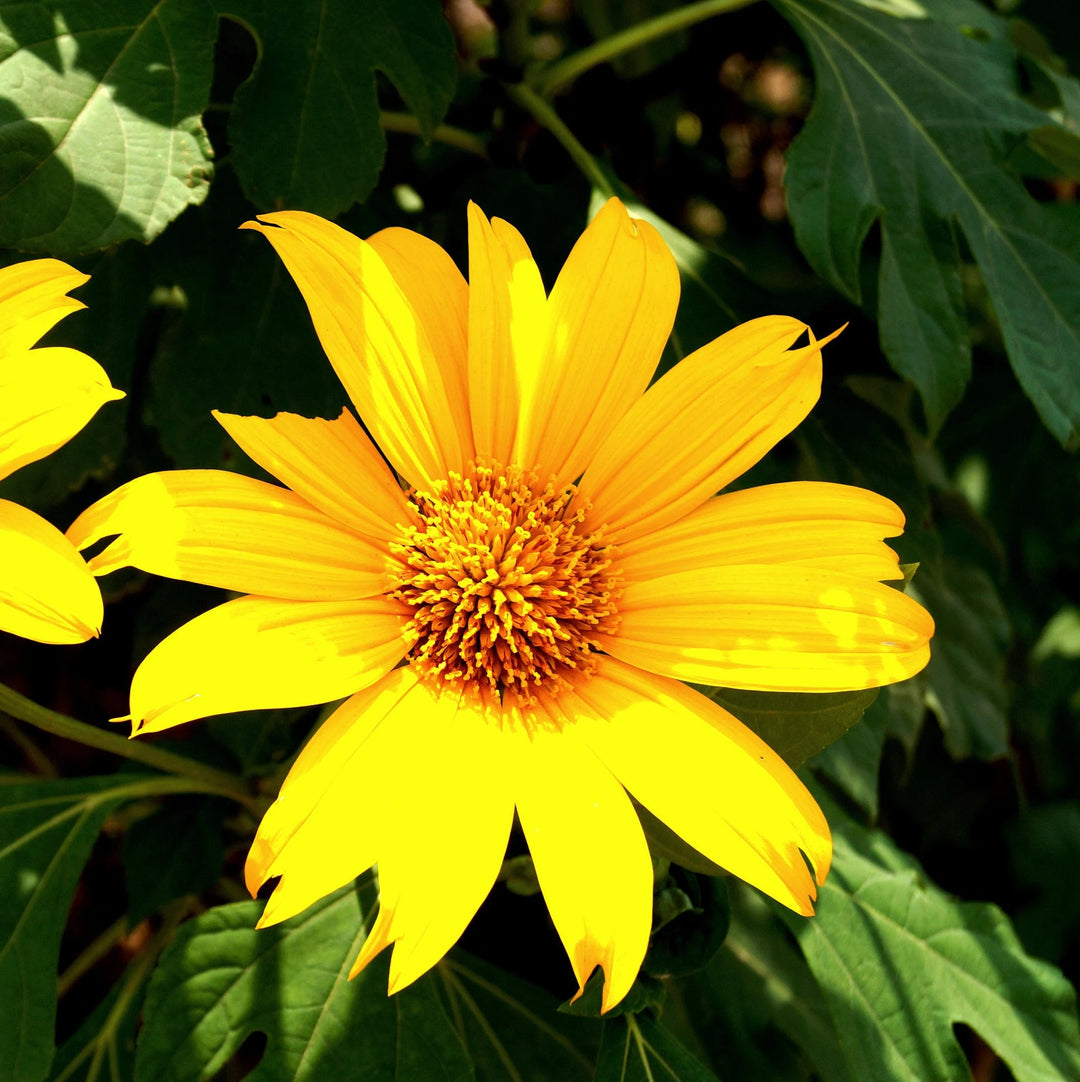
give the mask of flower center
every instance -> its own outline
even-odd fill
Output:
[[[559,689],[575,673],[589,673],[595,666],[596,634],[616,631],[619,583],[612,569],[612,546],[604,546],[600,532],[581,532],[588,505],[570,506],[577,492],[573,486],[541,485],[535,471],[482,460],[434,485],[431,492],[414,492],[410,499],[419,524],[399,526],[403,536],[390,549],[405,565],[386,592],[415,609],[407,633],[413,644],[409,655],[412,665],[451,684],[489,688],[500,696],[511,689],[522,702],[531,702],[535,688]]]

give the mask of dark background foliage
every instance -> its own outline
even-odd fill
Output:
[[[670,0],[470,0],[292,4],[279,0],[60,0],[30,5],[0,0],[0,239],[7,261],[54,253],[90,272],[85,312],[66,321],[49,340],[85,349],[126,392],[64,449],[4,481],[2,494],[65,526],[96,497],[149,469],[214,466],[256,473],[211,418],[209,410],[337,416],[343,400],[295,288],[267,244],[235,227],[258,212],[284,206],[322,212],[362,235],[394,223],[434,236],[464,268],[467,200],[521,228],[549,285],[599,197],[616,192],[657,221],[681,265],[684,298],[664,366],[743,319],[776,311],[847,331],[828,349],[822,401],[808,420],[740,484],[810,477],[866,485],[899,501],[909,520],[898,551],[918,569],[909,587],[936,617],[933,663],[921,676],[872,697],[715,696],[813,778],[837,835],[838,860],[814,922],[787,921],[752,892],[711,875],[677,838],[650,833],[660,867],[654,937],[643,975],[618,1018],[596,1019],[596,988],[567,1014],[570,974],[516,837],[504,875],[456,951],[416,988],[387,1001],[384,966],[342,983],[375,893],[366,879],[271,932],[252,931],[261,902],[244,901],[238,875],[256,820],[250,806],[196,791],[114,755],[0,716],[0,882],[0,960],[0,1068],[0,1080],[365,1078],[989,1080],[1080,1078],[1080,1039],[1071,984],[1080,972],[1080,582],[1080,493],[1074,448],[1080,423],[1080,85],[1080,14],[1049,0],[787,0],[678,5]],[[124,712],[132,669],[158,639],[218,599],[216,591],[127,572],[106,580],[106,634],[79,649],[0,640],[0,681],[36,702],[99,727]],[[258,799],[271,797],[318,710],[246,714],[185,727],[154,743],[234,776]],[[686,24],[592,64],[575,60],[632,26],[658,26],[684,12]]]

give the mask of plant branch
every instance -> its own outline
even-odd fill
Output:
[[[549,102],[524,83],[504,84],[505,91],[513,101],[531,114],[535,120],[556,138],[591,184],[609,198],[616,194],[611,182],[591,155],[562,120]]]
[[[538,91],[545,96],[552,95],[590,69],[661,37],[693,25],[714,16],[748,6],[757,0],[698,0],[698,1],[643,21],[593,44],[546,68],[533,80]]]
[[[445,124],[439,124],[431,134],[431,139],[486,159],[488,154],[486,141],[479,135]],[[413,135],[423,138],[425,135],[417,118],[410,113],[390,111],[380,111],[380,125],[386,131]]]
[[[261,807],[239,777],[184,756],[95,727],[39,705],[5,685],[0,684],[0,711],[43,731],[118,755],[156,769],[201,783],[198,790],[227,796],[253,809]]]

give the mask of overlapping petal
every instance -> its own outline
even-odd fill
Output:
[[[103,613],[102,599],[95,579],[76,550],[60,531],[36,514],[12,502],[0,500],[0,629],[36,641],[57,644],[82,642],[100,633]]]
[[[653,877],[650,855],[640,824],[625,791],[608,768],[578,736],[576,722],[578,703],[571,693],[552,698],[543,694],[537,706],[524,711],[528,735],[517,734],[517,756],[513,783],[519,818],[531,852],[543,896],[582,990],[594,967],[601,966],[605,975],[601,1009],[606,1011],[625,997],[637,975],[647,947],[651,921]]]
[[[403,774],[397,765],[397,784],[385,820],[377,827],[381,833],[379,860],[380,906],[378,918],[351,970],[353,976],[389,944],[394,944],[389,981],[391,993],[408,985],[434,965],[458,939],[493,886],[500,869],[512,824],[514,803],[507,773],[506,740],[496,725],[490,723],[469,699],[462,701],[452,690],[436,693],[426,684],[417,684],[398,704],[386,722],[402,730],[408,747],[425,747],[424,755],[412,755],[409,770]]]
[[[284,211],[263,215],[243,226],[263,233],[276,249],[303,295],[324,350],[365,423],[391,462],[412,484],[429,484],[452,470],[460,471],[470,452],[468,408],[456,375],[445,379],[422,320],[374,247],[326,220],[305,212]]]
[[[0,355],[0,480],[23,466],[46,456],[64,444],[82,429],[104,403],[125,397],[122,392],[112,387],[104,369],[88,356],[76,350],[60,347],[49,347]],[[0,321],[5,318],[0,305]]]
[[[564,484],[580,476],[601,443],[646,389],[672,329],[681,288],[676,262],[656,230],[645,221],[630,218],[619,199],[612,198],[599,211],[572,250],[552,290],[548,304],[547,335],[534,395],[524,406],[515,461],[537,468],[542,477],[555,474]]]
[[[346,407],[335,421],[280,412],[273,418],[233,415],[213,410],[214,417],[247,455],[314,507],[336,521],[372,539],[382,541],[395,534],[395,525],[408,519],[407,504],[400,486],[366,433]]]
[[[769,746],[725,710],[678,681],[654,676],[611,658],[603,658],[592,679],[580,683],[575,693],[587,708],[574,710],[574,730],[643,805],[703,855],[800,913],[810,916],[817,889],[802,854],[809,858],[818,884],[824,881],[831,861],[831,837],[822,811],[793,772]]]
[[[227,602],[194,618],[158,644],[137,668],[131,687],[131,716],[134,733],[160,731],[190,720],[234,711],[312,705],[346,697],[378,680],[399,661],[407,649],[403,634],[408,615],[403,606],[385,597],[353,601],[287,601],[258,597],[245,597]]]
[[[36,344],[53,326],[67,315],[85,308],[83,302],[66,295],[73,289],[87,282],[89,276],[58,260],[45,258],[21,262],[0,269],[0,356],[22,353]]]
[[[631,540],[619,548],[619,570],[628,580],[639,581],[679,572],[699,571],[718,566],[783,563],[828,569],[876,581],[901,578],[897,556],[882,540],[902,533],[905,516],[893,502],[873,492],[852,486],[818,482],[791,482],[742,490],[717,496],[674,523]]]
[[[587,522],[596,527],[606,523],[613,538],[623,543],[678,520],[746,470],[803,420],[819,396],[821,379],[821,347],[829,338],[798,349],[789,348],[809,327],[791,317],[771,316],[746,322],[688,356],[647,390],[606,438],[585,472],[580,486],[584,498],[594,503]]]
[[[475,204],[469,203],[469,251],[468,386],[476,454],[507,464],[516,461],[515,450],[522,418],[530,412],[544,375],[540,361],[547,326],[546,295],[539,271],[523,238],[512,225],[498,218],[489,221]]]
[[[343,600],[375,596],[386,588],[390,564],[388,549],[332,520],[290,490],[237,474],[211,470],[184,470],[145,475],[126,483],[84,511],[68,531],[68,537],[80,550],[110,536],[120,535],[88,562],[95,574],[105,574],[127,565],[155,574],[264,596],[297,600]]]
[[[613,656],[649,672],[703,684],[756,690],[835,691],[874,687],[902,680],[921,670],[927,662],[934,621],[915,600],[888,586],[828,570],[780,564],[718,567],[702,571],[685,571],[627,585],[620,603],[621,624],[617,635],[601,637],[602,648]]]

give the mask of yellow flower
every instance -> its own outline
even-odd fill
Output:
[[[77,434],[104,403],[124,396],[111,386],[105,371],[89,357],[71,348],[32,348],[61,318],[86,306],[66,293],[89,280],[87,276],[55,259],[36,259],[0,269],[0,481],[25,465],[47,456]],[[18,504],[0,498],[0,630],[45,643],[80,643],[99,634],[104,613],[98,584],[75,547],[49,522]]]
[[[281,211],[247,224],[272,242],[302,292],[325,350],[368,431],[346,410],[335,420],[214,414],[239,445],[288,488],[218,471],[181,471],[138,478],[86,511],[69,533],[79,547],[119,534],[90,564],[100,574],[124,565],[246,593],[183,625],[145,658],[131,685],[133,730],[146,733],[219,712],[346,700],[304,747],[261,825],[246,864],[250,890],[281,876],[259,924],[283,921],[378,862],[381,910],[352,972],[392,942],[391,991],[417,979],[455,943],[496,879],[516,809],[551,914],[581,986],[597,964],[605,970],[604,1009],[624,997],[639,970],[650,931],[653,868],[629,792],[700,852],[798,912],[811,915],[816,886],[828,871],[832,842],[822,812],[783,760],[730,714],[680,681],[742,688],[829,692],[903,680],[926,665],[932,622],[920,605],[880,580],[900,578],[895,555],[881,539],[901,533],[904,517],[891,501],[859,489],[819,482],[776,485],[713,497],[801,421],[820,394],[820,343],[791,348],[809,328],[791,317],[763,317],[698,350],[646,390],[674,320],[680,285],[674,261],[656,231],[610,200],[574,247],[549,297],[523,238],[508,224],[469,207],[469,285],[441,247],[406,229],[385,229],[366,242],[311,214]]]

